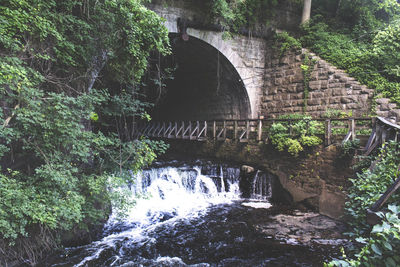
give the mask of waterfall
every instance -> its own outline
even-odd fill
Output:
[[[136,205],[132,207],[128,210],[128,217],[123,219],[122,223],[117,216],[118,212],[114,211],[107,224],[105,229],[107,234],[130,228],[131,226],[142,227],[173,218],[184,218],[196,216],[203,214],[208,206],[217,204],[230,203],[234,200],[240,199],[239,178],[239,169],[236,168],[213,165],[205,168],[201,166],[167,167],[155,168],[143,171],[134,177],[135,182],[130,188],[133,197],[140,195],[141,197],[136,200]]]
[[[132,197],[143,196],[136,199],[136,205],[129,208],[127,217],[121,222],[117,215],[118,211],[114,211],[105,227],[105,233],[109,234],[133,227],[144,227],[156,223],[165,221],[172,218],[186,218],[200,215],[206,213],[206,208],[212,205],[230,203],[241,198],[241,194],[239,186],[240,176],[240,169],[236,167],[206,163],[208,164],[188,165],[180,167],[160,167],[144,170],[134,176],[135,183],[131,185],[130,189]],[[250,199],[260,201],[268,200],[271,196],[271,182],[268,174],[261,171],[256,171],[254,176],[250,177]]]
[[[266,173],[262,172],[258,170],[256,173],[252,182],[252,191],[251,198],[256,199],[263,200],[267,200],[271,198],[272,194],[271,185],[271,181],[270,176]]]
[[[247,180],[252,193],[250,199],[243,199],[239,186],[239,181],[243,178],[239,168],[221,164],[212,164],[208,162],[196,162],[196,164],[175,166],[156,164],[154,168],[144,170],[133,177],[135,182],[126,188],[136,203],[128,209],[126,217],[118,217],[119,211],[115,206],[111,215],[104,228],[102,239],[85,246],[66,249],[64,265],[53,265],[58,266],[118,266],[122,263],[144,264],[142,266],[185,266],[180,257],[190,259],[190,255],[196,255],[197,246],[203,247],[202,243],[192,242],[192,234],[196,234],[198,238],[214,236],[229,237],[232,230],[235,234],[235,226],[230,227],[223,231],[210,232],[207,227],[201,226],[219,221],[215,226],[222,227],[231,216],[227,216],[232,209],[247,209],[247,207],[268,209],[271,205],[267,200],[271,194],[268,175],[262,172],[256,172],[254,176]],[[222,244],[215,240],[215,247],[230,246],[230,242]],[[174,257],[175,250],[179,250],[179,258]],[[117,194],[121,188],[114,188]],[[174,248],[169,247],[170,242],[174,244]],[[220,215],[212,215],[216,210]],[[207,215],[214,219],[206,220]],[[186,251],[186,246],[193,247]],[[235,219],[231,224],[236,226]],[[243,240],[239,238],[234,242]]]

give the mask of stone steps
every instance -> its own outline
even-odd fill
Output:
[[[299,51],[289,51],[282,57],[271,54],[271,59],[265,70],[265,80],[262,100],[261,104],[262,114],[266,114],[269,117],[276,117],[280,115],[295,112],[301,112],[304,105],[304,76],[301,67],[304,58],[308,55],[310,59],[314,59],[317,61],[310,76],[309,87],[309,92],[307,102],[307,112],[314,116],[321,117],[329,109],[333,110],[352,111],[353,116],[364,116],[370,114],[374,94],[374,90],[366,86],[359,83],[355,78],[351,77],[344,71],[332,65],[305,49],[302,49],[300,54]],[[400,109],[388,99],[377,99],[377,107],[376,114],[386,118],[395,117],[397,121],[400,121]]]

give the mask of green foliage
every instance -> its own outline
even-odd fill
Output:
[[[303,75],[304,92],[303,99],[304,103],[303,104],[303,112],[305,112],[307,111],[308,103],[309,89],[310,91],[309,83],[311,78],[311,74],[314,68],[316,61],[315,59],[311,59],[310,57],[311,56],[306,53],[304,58],[303,63],[301,66],[302,71]]]
[[[348,111],[348,112],[342,110],[332,109],[328,109],[322,116],[322,117],[327,118],[349,118],[353,116],[352,111]]]
[[[360,140],[358,139],[354,139],[356,140],[349,140],[345,142],[342,143],[340,149],[341,147],[341,153],[340,157],[343,158],[352,158],[355,154],[356,150],[360,147]]]
[[[322,142],[322,141],[319,137],[315,136],[310,136],[302,135],[300,138],[300,143],[304,146],[311,147],[320,145]]]
[[[370,227],[366,222],[366,210],[374,204],[399,175],[400,155],[400,145],[395,142],[389,142],[382,150],[375,167],[372,171],[366,169],[359,173],[355,179],[350,179],[353,184],[349,189],[348,194],[349,201],[346,204],[346,210],[350,218],[349,223],[352,228],[349,236],[359,243],[361,247],[357,246],[348,251],[349,256],[344,255],[342,259],[336,260],[331,262],[326,266],[381,266],[383,262],[385,266],[399,266],[400,260],[398,253],[400,249],[400,220],[398,216],[400,210],[399,206],[400,202],[400,194],[393,194],[388,200],[387,211],[378,213],[382,220],[382,224],[373,226],[372,231]]]
[[[68,231],[77,227],[87,228],[89,224],[95,224],[108,216],[106,207],[114,198],[123,203],[122,198],[106,189],[122,183],[131,183],[132,175],[126,175],[128,169],[136,172],[147,165],[166,149],[166,144],[145,139],[136,140],[132,138],[135,117],[144,115],[148,105],[138,100],[137,86],[146,69],[148,56],[154,49],[163,54],[169,53],[168,34],[161,18],[144,7],[141,0],[64,1],[46,0],[5,0],[0,7],[0,96],[1,101],[0,114],[0,234],[5,241],[12,245],[20,238],[32,236],[31,229],[39,226],[57,233],[61,230]],[[6,249],[0,248],[1,258],[12,250],[12,246]]]
[[[341,5],[337,7],[336,14],[337,20],[342,21],[348,25],[354,28],[356,32],[365,33],[375,29],[385,23],[389,22],[393,22],[398,16],[400,9],[399,3],[394,0],[343,0]]]
[[[388,213],[379,213],[379,215],[382,220],[382,224],[378,224],[373,227],[369,237],[359,237],[355,240],[362,245],[358,252],[354,258],[350,258],[344,254],[342,259],[334,260],[324,266],[339,266],[343,267],[352,266],[398,266],[400,262],[400,257],[398,254],[400,247],[400,217],[399,219],[400,206],[392,205],[388,205]]]
[[[351,223],[361,231],[365,231],[369,228],[365,224],[365,210],[378,200],[382,193],[384,193],[389,186],[393,183],[393,179],[398,176],[398,167],[400,164],[400,145],[394,142],[390,142],[381,152],[384,156],[380,156],[380,160],[373,171],[367,170],[362,173],[358,174],[356,179],[352,179],[353,186],[349,190],[349,201],[347,210],[354,219],[355,220]],[[394,195],[390,202],[397,202],[400,200],[399,196]]]
[[[275,42],[280,48],[279,47],[280,52],[279,54],[281,58],[287,51],[288,51],[292,49],[301,49],[301,43],[295,38],[291,36],[286,32],[284,31],[285,32],[277,33],[275,36]]]
[[[382,66],[385,74],[390,78],[399,80],[400,76],[400,21],[398,23],[393,25],[389,25],[384,29],[377,32],[373,39],[373,51],[377,56],[382,63]]]
[[[293,156],[297,157],[301,151],[303,151],[305,147],[314,147],[320,145],[322,141],[316,134],[318,133],[321,126],[319,122],[311,120],[311,117],[298,114],[291,115],[286,115],[279,118],[291,120],[290,122],[280,121],[272,124],[269,130],[269,136],[273,145],[280,151],[286,151]]]
[[[256,24],[268,24],[269,21],[273,13],[273,8],[277,5],[278,1],[276,0],[235,0],[231,1],[223,0],[211,0],[210,8],[212,17],[220,23],[227,31],[236,32],[240,30],[240,28],[245,27],[250,28],[256,26]]]
[[[381,93],[384,97],[388,97],[400,104],[400,76],[398,75],[399,63],[399,40],[400,27],[396,24],[383,26],[383,29],[378,30],[365,33],[354,31],[350,33],[342,32],[335,30],[340,27],[334,24],[330,26],[322,21],[325,21],[321,16],[317,15],[313,18],[311,23],[304,26],[301,41],[304,46],[309,48],[323,58],[329,62],[344,70],[359,81],[371,88],[376,89],[376,93]],[[365,37],[367,38],[358,38],[358,36]]]

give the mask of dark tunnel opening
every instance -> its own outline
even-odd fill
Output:
[[[190,36],[189,41],[183,41],[179,34],[170,34],[170,38],[172,50],[172,54],[162,60],[158,59],[158,63],[165,62],[173,62],[174,68],[173,79],[167,80],[163,89],[164,93],[162,98],[158,98],[151,114],[154,119],[159,120],[192,120],[245,119],[250,117],[251,112],[249,98],[245,87],[236,69],[226,57],[215,48],[209,44],[197,38]]]

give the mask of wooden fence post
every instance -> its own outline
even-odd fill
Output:
[[[223,124],[223,136],[224,142],[226,139],[226,131],[227,133],[226,128],[226,122],[224,119]]]
[[[384,126],[386,125],[382,126],[382,132],[381,137],[382,135],[381,144],[384,144],[386,142],[387,132],[387,128]]]
[[[247,141],[249,141],[250,131],[250,124],[249,120],[246,120],[246,137]]]
[[[164,130],[165,133],[166,125],[166,124],[167,123],[163,122],[163,128],[162,129],[163,131],[162,131],[159,132],[158,136],[161,137],[159,136],[164,136],[164,133],[163,133]]]
[[[262,139],[262,121],[260,118],[258,121],[258,129],[257,136],[257,140],[259,143]]]
[[[213,138],[215,141],[216,137],[216,121],[213,121]]]
[[[377,140],[380,144],[384,143],[382,141],[382,130],[381,125],[380,127],[378,120],[375,125],[376,125],[376,142]]]
[[[331,143],[331,121],[332,120],[329,119],[325,120],[325,137],[324,135],[325,142],[325,146],[329,146]]]
[[[352,119],[349,120],[349,131],[351,131],[351,140],[354,141],[356,137],[355,125],[355,121],[353,117]]]
[[[236,120],[234,122],[233,139],[236,140],[237,138],[237,130],[238,124]]]

